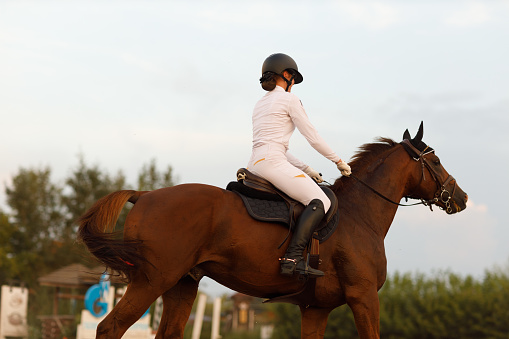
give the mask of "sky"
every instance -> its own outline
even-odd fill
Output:
[[[12,1],[0,0],[0,206],[5,207],[5,188],[20,168],[51,167],[53,181],[62,182],[83,155],[87,164],[95,164],[112,175],[121,169],[133,186],[140,167],[155,158],[159,169],[171,165],[180,183],[202,183],[223,187],[235,178],[236,169],[246,166],[251,150],[251,115],[254,104],[264,93],[258,82],[264,58],[277,51],[293,56],[305,80],[293,88],[320,134],[343,159],[348,160],[361,145],[381,136],[400,141],[407,127],[413,136],[424,120],[424,141],[434,149],[448,171],[469,196],[468,209],[454,216],[422,206],[399,208],[386,240],[388,271],[430,273],[449,271],[481,278],[486,270],[509,267],[508,225],[509,109],[509,0],[463,1],[386,0],[260,1]],[[296,130],[290,144],[292,153],[322,173],[330,183],[340,175],[335,166],[312,149]],[[211,295],[230,291],[207,279],[199,287]]]

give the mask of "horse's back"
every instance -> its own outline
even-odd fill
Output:
[[[159,231],[166,229],[174,222],[181,222],[184,218],[187,224],[194,219],[203,218],[203,215],[209,213],[219,206],[225,197],[225,190],[214,186],[202,184],[183,184],[175,186],[169,187],[146,192],[139,197],[129,213],[126,223],[125,233],[129,235],[130,226],[135,225],[142,225],[143,229],[153,228]],[[175,227],[170,227],[171,231],[176,231],[176,224]]]
[[[218,187],[204,184],[194,183],[189,184],[182,184],[178,185],[145,192],[140,196],[136,202],[135,206],[144,206],[144,209],[158,201],[157,207],[163,204],[167,204],[184,199],[198,200],[216,197],[222,194],[224,190]]]

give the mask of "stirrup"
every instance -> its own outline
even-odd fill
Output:
[[[284,258],[279,258],[281,268],[280,273],[283,275],[292,276],[295,272],[297,263],[300,259],[295,259],[283,257]]]
[[[324,272],[313,268],[309,266],[309,254],[307,260],[302,257],[296,259],[288,258],[284,257],[279,259],[281,264],[281,274],[290,276],[295,274],[295,272],[300,273],[298,274],[304,275],[311,278],[316,278],[324,276]]]

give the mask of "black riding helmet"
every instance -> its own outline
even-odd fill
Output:
[[[291,57],[285,54],[281,53],[275,53],[266,58],[262,66],[262,76],[268,72],[274,73],[280,76],[285,70],[292,74],[292,79],[295,79],[295,84],[300,84],[303,80],[303,76],[299,73],[297,64]],[[291,80],[288,80],[282,77],[288,84],[287,89],[291,83]]]

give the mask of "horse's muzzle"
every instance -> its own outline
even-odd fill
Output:
[[[448,214],[454,214],[466,209],[467,206],[468,196],[462,189],[457,186],[453,196],[451,200],[450,207],[450,208],[446,210],[447,215]]]

